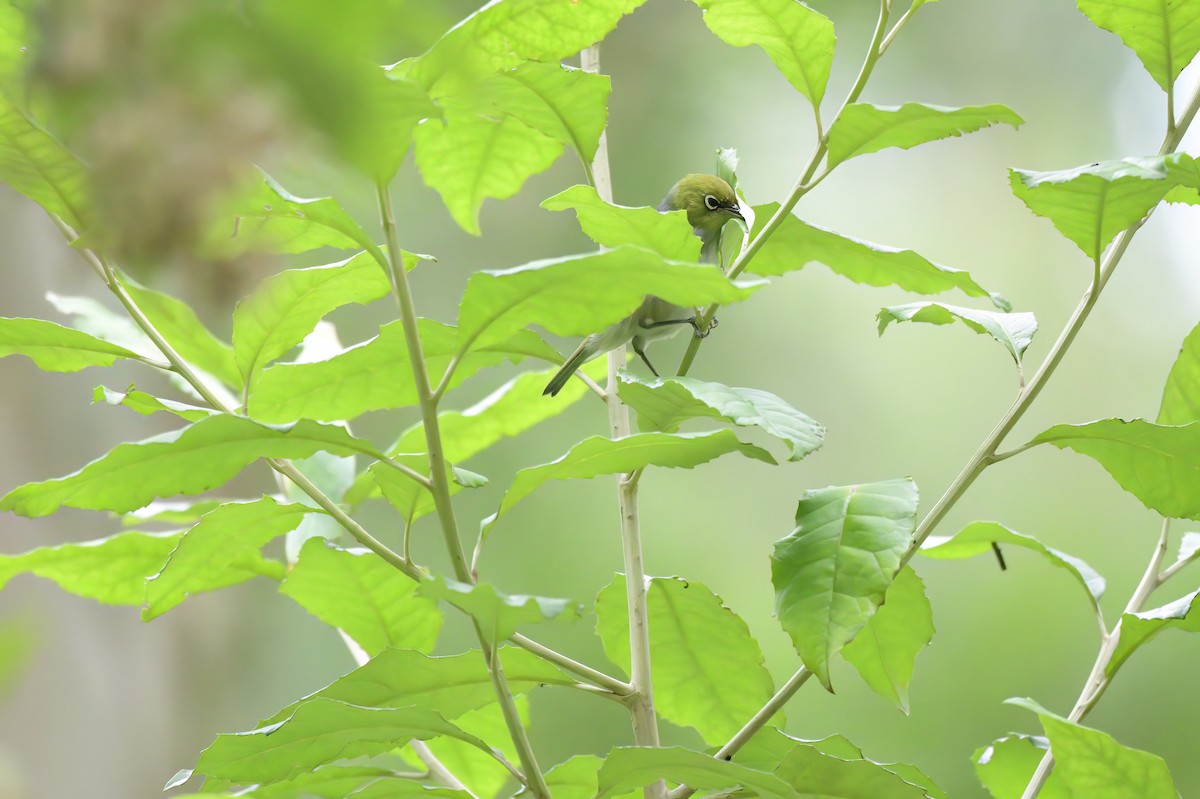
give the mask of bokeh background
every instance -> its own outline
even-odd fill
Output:
[[[773,468],[731,457],[690,471],[652,470],[641,483],[647,570],[702,581],[748,622],[779,682],[799,663],[773,615],[768,559],[773,542],[791,531],[795,501],[805,489],[911,475],[921,488],[923,510],[942,492],[1013,398],[1017,380],[1005,351],[962,327],[906,325],[877,336],[874,314],[882,306],[915,299],[895,290],[858,287],[814,264],[725,311],[692,372],[697,377],[773,391],[829,427],[826,446],[805,461]],[[1055,169],[1156,151],[1164,128],[1164,95],[1115,37],[1095,28],[1066,0],[948,0],[924,7],[880,64],[862,99],[876,103],[1009,104],[1027,124],[849,161],[797,207],[802,218],[856,237],[912,249],[971,275],[1037,316],[1042,328],[1028,354],[1031,367],[1041,360],[1087,284],[1089,263],[1009,193],[1007,168]],[[148,798],[220,731],[239,730],[353,667],[338,637],[262,581],[194,599],[148,626],[133,611],[74,598],[35,578],[21,576],[0,595],[6,651],[27,653],[0,701],[0,798]],[[873,758],[919,764],[954,798],[985,796],[972,775],[971,752],[1010,731],[1038,732],[1033,716],[1002,701],[1027,695],[1062,713],[1072,705],[1099,642],[1087,603],[1072,580],[1031,554],[1013,550],[1005,573],[990,559],[915,562],[933,603],[937,635],[917,663],[908,718],[873,693],[843,664],[834,669],[835,696],[808,684],[788,708],[788,732],[809,738],[844,732]],[[310,196],[333,194],[374,229],[371,191],[304,137],[291,136],[245,88],[221,83],[219,47],[196,52],[214,81],[196,113],[169,91],[124,91],[147,76],[137,50],[149,5],[123,1],[59,4],[72,13],[43,15],[50,32],[40,69],[63,98],[56,117],[112,170],[109,178],[145,205],[184,213],[199,176],[222,172],[220,155],[257,158],[293,192]],[[653,0],[624,20],[603,48],[603,66],[613,77],[609,139],[617,202],[654,205],[679,174],[713,169],[716,146],[737,147],[743,189],[754,203],[783,198],[814,145],[810,111],[759,50],[728,48],[705,29],[698,8],[682,0]],[[1200,270],[1195,210],[1168,207],[1141,231],[1076,344],[1009,443],[1015,445],[1053,423],[1155,415],[1164,378],[1184,336],[1200,318]],[[1110,581],[1103,604],[1111,620],[1124,607],[1155,542],[1159,520],[1087,458],[1038,448],[988,470],[937,531],[946,535],[975,519],[996,519],[1086,560]],[[414,274],[421,314],[450,322],[468,274],[589,248],[570,215],[541,211],[537,203],[583,177],[568,155],[509,201],[484,205],[480,239],[461,232],[409,162],[394,182],[403,246],[440,258]],[[601,479],[550,484],[515,509],[493,535],[484,575],[504,590],[590,600],[621,566],[612,482]],[[68,473],[116,443],[160,431],[164,422],[89,404],[92,386],[146,380],[144,371],[44,375],[22,358],[0,360],[0,488]],[[1167,633],[1132,659],[1088,721],[1124,742],[1165,756],[1183,796],[1200,795],[1198,640]],[[0,315],[56,318],[45,293],[104,297],[103,289],[35,205],[0,185]],[[465,531],[493,509],[514,470],[559,456],[574,439],[606,430],[603,406],[587,399],[526,437],[504,442],[467,464],[493,482],[458,499]],[[617,707],[559,691],[532,696],[533,739],[544,765],[630,741],[626,717]],[[194,301],[213,328],[227,337],[233,303],[278,262],[204,268],[171,254],[169,225],[150,246],[168,245],[144,280]],[[478,2],[409,3],[373,34],[381,63],[418,53]],[[813,2],[837,23],[839,40],[826,117],[854,79],[874,22],[875,2]],[[70,511],[46,520],[0,519],[3,552],[100,537],[118,527],[102,515]],[[587,662],[604,662],[587,622],[536,632]],[[344,342],[365,339],[390,311],[382,304],[335,315]],[[514,372],[496,368],[453,392],[447,405],[464,408]],[[366,416],[355,428],[382,443],[413,418],[404,412]],[[1196,587],[1200,569],[1186,571],[1154,597],[1159,605]],[[439,541],[429,520],[416,529],[418,555],[437,564]],[[265,468],[244,474],[230,493],[271,490]],[[466,630],[451,620],[439,648],[450,653],[470,644]],[[670,364],[685,343],[656,344],[655,360]],[[145,155],[159,171],[121,166],[131,152]],[[666,741],[696,745],[693,732],[666,727]],[[343,256],[323,253],[293,263],[332,261]],[[365,520],[387,525],[387,513],[371,511]]]

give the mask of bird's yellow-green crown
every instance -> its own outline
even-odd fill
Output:
[[[702,174],[689,174],[680,179],[670,190],[659,207],[660,211],[686,210],[690,224],[698,231],[718,231],[729,219],[742,217],[734,190],[726,181],[714,175]]]

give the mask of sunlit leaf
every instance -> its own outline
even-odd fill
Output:
[[[0,93],[6,93],[12,96],[17,96],[14,90],[22,83],[30,57],[27,35],[27,27],[24,14],[8,0],[1,0],[0,5]]]
[[[542,207],[552,211],[571,209],[575,211],[580,225],[586,235],[600,245],[611,248],[629,244],[657,252],[665,258],[688,262],[699,261],[701,242],[688,222],[685,211],[662,213],[651,207],[626,207],[603,202],[592,186],[577,185],[543,201]]]
[[[322,621],[345,632],[370,655],[376,655],[387,647],[432,651],[441,625],[441,616],[434,603],[416,595],[417,584],[367,549],[341,549],[319,539],[310,539],[304,546],[295,565],[288,573],[280,590]]]
[[[0,318],[0,357],[16,354],[25,355],[42,370],[59,372],[75,372],[91,366],[109,366],[121,359],[137,359],[137,355],[124,347],[96,338],[84,332],[39,319],[13,318]]]
[[[428,746],[433,755],[476,797],[498,797],[503,788],[514,781],[511,773],[493,757],[458,739],[450,737],[439,737],[429,741]],[[519,762],[519,756],[515,750],[502,709],[497,702],[465,713],[454,721],[462,730],[492,744],[512,762]],[[528,696],[515,696],[514,703],[525,726],[528,727]],[[392,799],[386,795],[381,795],[378,799]]]
[[[1146,611],[1123,614],[1120,621],[1120,632],[1116,647],[1106,669],[1106,676],[1111,678],[1137,649],[1164,630],[1173,629],[1189,632],[1200,632],[1200,600],[1200,591],[1194,592],[1164,606]],[[1192,609],[1198,610],[1194,615]]]
[[[875,286],[896,286],[906,291],[927,295],[957,289],[970,296],[987,298],[1002,311],[1011,310],[1008,302],[1002,297],[985,289],[966,272],[935,264],[912,250],[898,249],[853,239],[803,222],[789,214],[747,267],[747,271],[766,276],[780,275],[800,269],[811,263],[820,263],[835,273],[855,282]],[[779,208],[777,202],[754,206],[756,222],[751,234],[755,236]]]
[[[28,116],[4,94],[0,93],[0,180],[39,204],[50,213],[60,217],[78,232],[83,232],[86,217],[85,200],[85,176],[83,166],[66,148]]]
[[[642,430],[674,432],[683,421],[693,418],[713,418],[744,427],[753,426],[787,443],[793,452],[788,460],[798,461],[819,448],[823,441],[825,428],[775,395],[756,389],[728,387],[721,384],[684,377],[673,377],[645,380],[623,372],[620,377],[619,394],[623,402],[638,412],[638,425]]]
[[[445,601],[470,615],[491,643],[495,643],[511,636],[523,625],[553,620],[571,620],[579,617],[580,605],[572,600],[534,596],[502,594],[488,583],[468,584],[438,577],[420,583],[419,595]]]
[[[800,795],[789,785],[775,775],[758,771],[736,763],[714,758],[701,752],[677,747],[617,747],[611,751],[598,773],[598,793],[595,799],[605,799],[633,788],[648,786],[662,779],[685,784],[697,790],[718,790],[740,786],[752,791],[764,799],[801,799]]]
[[[813,745],[796,745],[775,770],[775,775],[790,783],[805,797],[860,797],[874,799],[925,799],[928,795],[924,787],[909,782],[886,766],[860,757],[850,759],[826,753],[819,748],[823,741]]]
[[[709,745],[723,745],[770,699],[774,689],[760,649],[743,620],[702,584],[677,578],[651,578],[647,591],[651,659],[654,670],[654,695],[657,712],[674,724],[694,727]],[[631,663],[625,575],[618,575],[596,598],[597,631],[609,659],[628,670]]]
[[[920,578],[911,568],[905,567],[898,573],[886,592],[884,604],[871,616],[862,630],[842,650],[843,657],[855,668],[870,687],[882,696],[895,704],[905,713],[909,713],[908,686],[912,678],[915,658],[930,642],[935,632],[932,617],[932,610]]]
[[[1024,791],[1035,769],[1049,747],[1048,741],[1044,737],[1023,735],[1013,733],[997,740],[988,746],[977,750],[972,758],[975,765],[975,773],[980,782],[990,793],[994,799],[1018,799]],[[1071,799],[1072,795],[1062,785],[1060,776],[1053,771],[1038,795],[1042,799]]]
[[[188,421],[194,422],[212,415],[217,412],[209,408],[203,408],[167,399],[156,397],[131,387],[125,392],[117,392],[100,385],[93,391],[93,403],[104,402],[109,405],[120,405],[129,408],[142,415],[149,415],[159,412],[168,412]]]
[[[1200,50],[1200,10],[1195,3],[1184,0],[1077,0],[1078,7],[1095,25],[1116,34],[1137,56],[1156,83],[1166,91],[1170,91],[1174,81]]]
[[[783,76],[815,106],[819,106],[824,95],[832,64],[836,40],[833,23],[827,18],[795,0],[693,0],[704,12],[704,20],[709,29],[727,43],[737,47],[757,45],[767,54]]]
[[[1178,425],[1200,421],[1200,324],[1187,335],[1182,344],[1181,350],[1170,370],[1165,384],[1157,423],[1167,425]]]
[[[832,657],[859,632],[883,602],[887,590],[900,567],[900,558],[910,544],[917,506],[917,489],[911,478],[806,491],[796,512],[796,530],[776,543],[771,559],[772,579],[776,594],[776,614],[807,667],[830,689],[829,667]]]
[[[1025,120],[1004,105],[994,105],[951,108],[911,102],[900,106],[881,106],[862,103],[849,105],[841,110],[828,132],[828,168],[854,157],[893,147],[908,149],[924,143],[972,132],[994,124],[1009,124],[1016,128]]]
[[[1034,314],[1028,312],[1010,313],[997,313],[932,302],[920,302],[883,308],[877,315],[881,335],[890,323],[905,321],[925,322],[940,325],[949,324],[957,319],[974,332],[988,335],[1005,347],[1019,364],[1037,329],[1037,321]]]
[[[1094,459],[1126,490],[1133,494],[1148,507],[1167,517],[1200,519],[1200,422],[1177,426],[1158,425],[1139,419],[1132,420],[1109,419],[1078,425],[1056,425],[1033,438],[1032,443],[1049,443],[1060,448],[1069,448]]]
[[[357,465],[355,456],[341,456],[326,452],[318,452],[306,458],[292,460],[292,465],[323,494],[335,503],[343,503],[346,492],[357,474]],[[341,523],[328,514],[309,514],[304,517],[299,526],[287,533],[285,537],[285,557],[288,564],[295,565],[304,543],[313,538],[321,538],[328,541],[338,541],[345,531]],[[287,479],[284,486],[285,495],[290,501],[307,504],[312,502],[311,497],[293,481]]]
[[[1072,577],[1086,592],[1093,609],[1097,614],[1101,613],[1099,601],[1106,588],[1105,579],[1081,559],[1047,546],[1036,538],[1018,533],[999,523],[978,521],[969,524],[952,537],[930,536],[923,543],[920,551],[923,556],[940,559],[960,559],[993,552],[993,543],[1024,548],[1042,555],[1048,563],[1069,573]]]
[[[305,514],[317,512],[314,508],[296,504],[279,504],[269,496],[253,502],[224,504],[207,514],[183,536],[160,571],[148,580],[146,587],[146,606],[142,613],[142,620],[150,621],[177,606],[190,596],[238,584],[261,575],[278,581],[284,577],[284,564],[262,555],[261,548],[298,525]]]
[[[359,799],[470,799],[465,793],[445,788],[433,788],[398,775],[395,769],[378,766],[351,766],[325,765],[286,781],[237,789],[231,794],[224,793],[172,794],[178,799],[214,799],[231,796],[241,799],[343,799],[350,797]]]

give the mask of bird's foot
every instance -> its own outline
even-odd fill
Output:
[[[719,325],[719,321],[715,316],[709,323],[706,329],[702,329],[700,323],[695,319],[691,320],[694,331],[694,337],[701,339],[705,338]]]

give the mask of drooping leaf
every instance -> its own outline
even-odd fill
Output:
[[[1156,423],[1166,425],[1181,425],[1200,420],[1200,325],[1196,326],[1185,338],[1180,352],[1168,374]]]
[[[1198,590],[1162,607],[1146,611],[1123,614],[1120,621],[1120,632],[1116,647],[1106,669],[1106,677],[1111,678],[1137,649],[1164,630],[1175,629],[1190,632],[1200,631],[1200,609],[1196,609],[1200,595]]]
[[[730,387],[686,377],[673,377],[645,380],[624,372],[620,377],[619,395],[622,401],[637,411],[639,427],[644,430],[674,432],[682,421],[692,418],[714,418],[740,426],[754,426],[787,443],[793,452],[788,460],[798,461],[820,447],[823,442],[825,428],[775,395],[756,389]]]
[[[796,745],[775,770],[774,774],[792,785],[805,797],[860,797],[874,799],[925,799],[929,795],[924,786],[911,783],[885,765],[876,763],[861,757],[847,758],[823,752],[820,747],[823,742],[816,742],[815,745]]]
[[[616,747],[609,753],[597,775],[599,792],[595,799],[605,799],[632,789],[650,785],[662,779],[685,784],[699,790],[717,790],[741,786],[766,799],[801,799],[800,795],[789,785],[775,775],[755,770],[739,764],[711,757],[701,752],[677,747]]]
[[[701,242],[688,222],[685,211],[662,213],[651,207],[628,207],[607,203],[600,198],[592,186],[576,185],[542,202],[541,206],[550,211],[574,210],[585,234],[599,245],[611,248],[627,245],[633,245],[654,251],[664,258],[693,263],[700,258]]]
[[[836,40],[833,23],[827,18],[795,0],[693,0],[704,12],[704,21],[711,31],[727,43],[736,47],[756,45],[766,53],[784,77],[816,107],[820,105],[830,73]]]
[[[93,392],[93,403],[103,402],[109,405],[120,405],[129,408],[142,415],[149,415],[159,412],[168,412],[188,421],[194,422],[212,415],[217,412],[212,409],[199,407],[176,401],[156,397],[131,387],[125,392],[117,392],[99,385]]]
[[[1077,0],[1078,7],[1095,25],[1116,34],[1137,56],[1149,74],[1164,91],[1170,91],[1174,81],[1200,50],[1200,11],[1195,4],[1184,0]]]
[[[443,600],[470,615],[491,643],[496,643],[513,635],[520,626],[552,620],[571,620],[579,617],[580,605],[572,600],[534,596],[502,594],[488,583],[468,584],[436,576],[421,583],[418,590],[420,595],[434,599]]]
[[[883,602],[887,590],[900,567],[900,559],[910,543],[917,506],[917,489],[911,478],[806,491],[798,505],[795,531],[776,543],[771,559],[772,579],[776,594],[776,614],[807,667],[830,689],[829,666],[832,657],[859,632]]]
[[[78,232],[82,232],[86,223],[85,176],[82,164],[61,144],[6,96],[0,92],[0,180],[39,204],[50,213],[58,216]]]
[[[1138,222],[1163,198],[1173,184],[1168,178],[1168,168],[1188,157],[1183,154],[1107,161],[1063,171],[1041,172],[1015,169],[1010,171],[1010,182],[1013,192],[1035,214],[1049,219],[1061,234],[1076,244],[1090,258],[1097,258],[1118,233]]]
[[[646,249],[623,246],[608,251],[533,262],[505,271],[479,271],[472,274],[459,309],[460,349],[465,350],[502,340],[530,324],[537,324],[556,335],[571,336],[586,335],[607,327],[632,313],[648,294],[682,306],[732,303],[747,298],[756,286],[735,284],[710,265],[669,261]]]
[[[890,107],[858,103],[843,108],[828,131],[828,168],[854,157],[893,147],[908,149],[924,143],[972,132],[996,124],[1008,124],[1016,128],[1025,121],[1005,105],[992,105],[951,108],[912,102]]]
[[[930,536],[923,543],[920,551],[923,556],[941,559],[959,559],[992,552],[994,544],[1019,547],[1033,551],[1041,555],[1052,565],[1069,573],[1086,592],[1094,612],[1101,614],[1099,601],[1106,588],[1105,579],[1081,559],[1047,546],[1036,538],[1018,533],[999,523],[978,521],[969,524],[952,537]]]
[[[994,799],[1018,799],[1024,791],[1035,769],[1049,747],[1048,741],[1043,737],[1011,733],[976,751],[972,759],[975,765],[975,773],[980,782],[990,793]],[[1063,788],[1060,777],[1053,770],[1038,795],[1042,799],[1071,799],[1071,794]]]
[[[957,289],[969,296],[988,298],[994,305],[1004,311],[1011,310],[1008,302],[1000,295],[987,291],[966,272],[935,264],[912,250],[898,249],[849,238],[804,222],[789,214],[746,268],[749,272],[765,276],[780,275],[800,269],[810,263],[821,263],[832,271],[857,283],[875,286],[896,286],[906,291],[927,295]],[[778,209],[777,202],[754,206],[756,222],[751,234],[756,236]]]
[[[146,606],[142,613],[142,620],[150,621],[179,605],[190,596],[238,584],[260,575],[279,581],[285,576],[283,564],[262,554],[261,547],[299,525],[304,514],[318,512],[313,508],[297,504],[279,504],[269,496],[253,502],[224,504],[207,514],[181,538],[160,571],[148,579],[146,586]]]
[[[897,575],[885,594],[885,602],[867,622],[861,632],[843,648],[842,654],[872,689],[899,707],[906,715],[909,711],[908,686],[912,678],[915,658],[930,642],[935,632],[932,617],[932,609],[924,591],[924,584],[911,568],[905,567]]]
[[[296,564],[288,573],[279,590],[322,621],[345,632],[370,655],[376,655],[388,647],[431,652],[441,626],[441,615],[433,602],[416,595],[417,584],[366,549],[341,549],[319,539],[310,539],[304,546]]]
[[[49,321],[37,319],[0,317],[0,357],[16,354],[25,355],[42,370],[60,372],[75,372],[91,366],[109,366],[121,359],[137,359],[138,355],[124,347],[96,338],[84,332],[65,327]]]
[[[99,540],[38,548],[19,555],[0,555],[0,589],[15,575],[27,573],[52,580],[63,590],[75,595],[96,600],[102,604],[138,606],[144,602],[146,591],[145,581],[160,570],[182,535],[182,531],[154,533],[139,531],[127,531]]]
[[[975,332],[988,335],[1005,347],[1019,364],[1037,329],[1037,321],[1034,314],[1026,312],[1010,313],[997,313],[932,302],[920,302],[883,308],[877,315],[881,335],[891,322],[913,321],[943,325],[958,320]]]
[[[374,448],[348,434],[344,428],[304,421],[285,428],[261,425],[245,417],[217,415],[199,421],[187,427],[135,442],[120,444],[79,471],[65,477],[21,486],[0,498],[0,509],[31,517],[47,516],[62,507],[127,512],[144,506],[155,498],[199,494],[226,482],[259,457],[302,458],[323,450],[345,455],[356,453],[371,454]]]
[[[647,590],[651,661],[653,665],[655,705],[662,717],[677,725],[694,727],[709,745],[723,745],[769,700],[774,691],[770,675],[764,666],[762,652],[743,621],[704,585],[677,578],[651,578]],[[597,630],[609,659],[628,670],[631,663],[625,575],[619,575],[599,593],[596,602]]]
[[[1148,507],[1167,517],[1200,519],[1200,421],[1180,426],[1157,425],[1140,419],[1131,420],[1107,419],[1079,425],[1057,425],[1036,436],[1031,443],[1049,443],[1060,448],[1069,448],[1094,459],[1126,490],[1133,494]]]
[[[391,750],[413,739],[426,739],[441,735],[456,737],[489,752],[485,743],[461,730],[434,711],[419,707],[388,708],[364,707],[322,698],[314,698],[301,702],[285,720],[245,732],[219,735],[201,756],[194,771],[213,777],[238,782],[269,782],[288,779],[335,760],[373,755]]]

